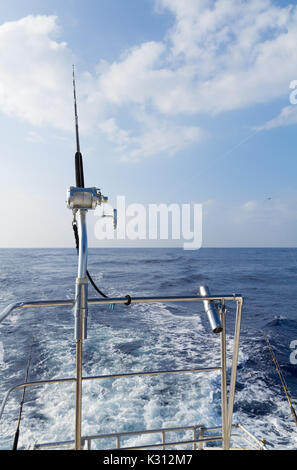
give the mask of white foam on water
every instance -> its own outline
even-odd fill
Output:
[[[214,366],[220,364],[220,336],[210,334],[200,316],[185,316],[173,314],[165,305],[134,305],[128,310],[110,312],[110,325],[100,324],[100,318],[95,326],[91,323],[96,314],[90,315],[90,334],[84,345],[84,376],[115,374],[128,372]],[[218,373],[206,374],[188,374],[116,379],[83,382],[83,436],[89,435],[181,426],[202,425],[210,427],[220,425],[221,420],[220,401],[220,382]],[[31,401],[25,403],[19,444],[21,448],[28,448],[35,442],[39,443],[72,440],[74,435],[74,384],[56,384],[37,388],[32,394]],[[234,421],[242,424],[258,438],[265,438],[271,448],[295,448],[297,441],[294,425],[290,420],[290,412],[284,399],[280,397],[275,398],[262,379],[255,374],[236,394],[236,401],[248,404],[254,399],[263,403],[275,401],[274,413],[250,417],[240,409],[234,413]],[[69,377],[74,377],[75,363],[71,321],[62,326],[58,335],[51,334],[50,319],[43,327],[46,338],[39,344],[45,355],[41,365],[44,369],[43,379]],[[19,401],[13,396],[7,406],[1,429],[1,447],[6,449],[13,438]],[[140,435],[123,439],[125,446],[134,446],[160,443],[160,435]],[[244,372],[244,365],[250,354],[250,345],[245,344],[240,350],[239,361],[241,368],[238,372],[239,379]],[[106,448],[115,447],[115,440],[94,441],[94,448]],[[168,433],[171,442],[181,437],[191,439],[191,433]],[[228,334],[228,354],[232,352],[233,341]]]

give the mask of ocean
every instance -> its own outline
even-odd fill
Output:
[[[233,423],[240,423],[258,438],[266,440],[268,449],[295,449],[297,445],[297,432],[284,391],[261,332],[267,334],[284,376],[293,402],[297,409],[297,365],[290,345],[297,340],[296,294],[297,282],[297,249],[201,249],[194,252],[180,249],[89,249],[88,269],[100,289],[110,297],[123,296],[196,295],[200,285],[208,285],[213,294],[240,294],[244,296],[243,317]],[[112,310],[107,306],[90,306],[88,321],[88,338],[84,343],[83,376],[139,371],[215,366],[220,364],[219,337],[210,333],[201,303],[180,304],[135,304],[130,306],[118,305]],[[84,382],[82,435],[200,424],[217,427],[221,419],[219,374],[191,374]],[[73,317],[72,308],[17,310],[0,325],[0,401],[8,388],[24,382],[29,351],[32,343],[32,356],[29,373],[29,381],[75,376],[75,343],[73,339]],[[0,309],[16,301],[62,299],[73,299],[77,264],[76,251],[71,249],[0,249]],[[25,449],[35,444],[74,439],[74,385],[70,383],[31,388],[26,391],[20,431],[19,448]],[[0,423],[0,449],[11,449],[16,428],[22,390],[11,395]],[[152,435],[132,436],[124,441],[126,446],[154,444],[159,437]],[[227,340],[233,337],[234,306],[228,303]],[[96,448],[108,448],[116,444],[106,439],[96,442]],[[90,284],[89,298],[98,296]]]

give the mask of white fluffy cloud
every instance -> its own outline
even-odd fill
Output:
[[[81,122],[87,130],[97,130],[108,138],[125,159],[135,160],[161,153],[173,154],[202,139],[206,133],[196,124],[200,115],[213,115],[262,103],[268,103],[288,93],[288,84],[295,78],[297,58],[297,10],[295,6],[279,6],[271,0],[193,0],[155,0],[159,11],[168,11],[174,16],[174,23],[161,42],[151,41],[136,45],[117,61],[110,63],[99,60],[96,73],[85,72],[79,76]],[[59,128],[72,128],[73,119],[70,74],[73,55],[66,43],[57,41],[57,18],[44,16],[29,16],[18,21],[5,23],[0,28],[0,107],[4,112],[23,118],[36,125],[53,125]],[[272,127],[291,119],[295,122],[295,114],[288,109],[275,121],[271,123]],[[124,111],[129,118],[129,126],[119,124]],[[193,125],[183,123],[185,115],[188,121],[195,119]]]
[[[177,19],[169,35],[169,44],[172,56],[180,65],[178,69],[179,75],[183,72],[187,79],[186,91],[188,96],[180,105],[180,111],[216,113],[241,108],[255,104],[268,102],[287,93],[288,85],[294,77],[297,54],[297,15],[295,7],[281,7],[274,5],[271,0],[227,0],[211,1],[189,0],[185,3],[174,0],[159,0],[159,4],[171,10]]]
[[[288,125],[297,124],[297,106],[295,105],[290,105],[285,107],[284,107],[281,111],[278,116],[270,120],[263,125],[256,128],[256,130],[270,130],[279,127],[287,126]]]
[[[136,162],[143,158],[150,157],[154,155],[165,153],[170,156],[178,152],[183,150],[192,144],[205,138],[206,134],[203,130],[196,126],[190,126],[176,125],[166,120],[157,119],[150,116],[146,116],[141,119],[141,131],[138,135],[134,135],[129,131],[121,129],[117,124],[114,118],[102,122],[99,126],[100,130],[106,135],[108,140],[116,146],[115,149],[120,156],[122,161],[127,161]]]
[[[0,27],[0,107],[6,113],[24,119],[35,125],[51,124],[61,128],[69,128],[70,119],[71,103],[71,80],[69,72],[73,58],[71,53],[64,42],[58,42],[53,39],[58,30],[56,17],[51,16],[28,16],[18,21],[4,23]]]

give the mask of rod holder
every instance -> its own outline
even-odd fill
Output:
[[[223,328],[215,305],[213,301],[206,300],[204,301],[203,301],[205,312],[209,321],[211,328],[213,333],[217,334],[222,332]],[[199,294],[203,297],[210,297],[211,295],[208,287],[206,286],[200,286],[199,290]]]
[[[74,328],[74,336],[76,341],[79,341],[87,339],[87,327],[88,305],[88,280],[85,278],[76,278],[76,290],[74,310],[75,327]]]

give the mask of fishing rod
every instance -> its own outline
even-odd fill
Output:
[[[80,151],[79,127],[78,120],[77,104],[76,89],[75,72],[75,68],[73,64],[73,83],[74,105],[75,121],[76,143],[75,165],[76,181],[76,186],[80,188],[84,188],[84,181],[83,162],[82,155]]]
[[[67,192],[67,207],[73,211],[73,218],[72,225],[74,233],[78,255],[78,267],[75,285],[75,302],[73,311],[74,315],[74,338],[76,342],[76,369],[75,392],[75,450],[81,450],[82,444],[82,378],[83,341],[87,339],[88,296],[88,280],[101,296],[107,297],[96,285],[89,273],[87,269],[88,246],[86,216],[89,210],[95,210],[97,206],[101,205],[108,201],[108,198],[102,195],[101,190],[95,187],[89,188],[85,188],[84,182],[83,161],[80,149],[78,116],[76,92],[75,70],[73,65],[73,84],[75,123],[76,142],[75,165],[76,187],[71,186]],[[131,297],[128,298],[127,305],[131,304]]]
[[[262,330],[262,335],[263,335],[275,366],[276,370],[278,374],[284,390],[287,399],[291,410],[292,415],[296,425],[297,427],[297,416],[290,397],[284,378],[277,360],[268,338]]]
[[[23,407],[25,396],[26,387],[23,388],[23,393],[22,398],[20,404],[20,408],[18,417],[17,428],[15,433],[13,445],[12,450],[17,450],[18,442],[19,438],[20,426],[22,414]],[[26,384],[28,380],[28,375],[31,361],[33,342],[34,344],[34,338],[32,338],[32,341],[28,357],[28,359],[26,371],[25,384]]]
[[[74,104],[75,124],[76,142],[75,165],[76,186],[79,188],[85,188],[84,182],[83,159],[80,149],[79,128],[78,116],[77,101],[76,91],[75,68],[73,64],[73,88]],[[72,224],[75,239],[76,243],[76,248],[78,254],[79,251],[79,237],[77,224],[75,214],[74,216]],[[91,284],[94,288],[102,297],[107,298],[108,296],[101,291],[97,286],[91,276],[87,269],[86,273],[89,280]]]

